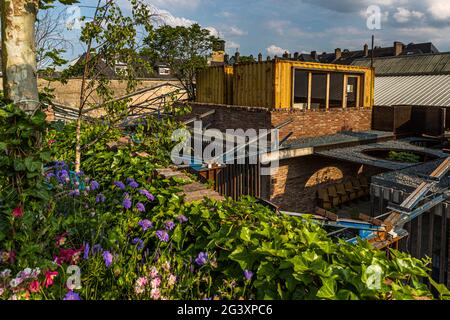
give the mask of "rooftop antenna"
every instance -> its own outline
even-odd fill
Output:
[[[371,50],[371,68],[375,67],[374,66],[374,47],[375,37],[376,36],[372,35],[371,48],[372,52]]]

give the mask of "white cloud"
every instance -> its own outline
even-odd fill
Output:
[[[247,32],[243,30],[236,26],[233,26],[226,28],[224,31],[226,35],[231,37],[236,36],[243,36],[248,34]]]
[[[288,50],[284,49],[273,44],[274,45],[269,46],[266,50],[269,55],[274,55],[281,56],[286,52],[290,53],[289,52]]]
[[[436,19],[440,21],[450,19],[450,1],[448,0],[427,0],[428,10],[429,13]]]
[[[285,32],[291,24],[291,22],[290,21],[282,20],[271,20],[266,23],[267,28],[273,31],[279,35],[282,36],[286,33]]]
[[[227,41],[226,44],[226,50],[233,50],[238,49],[242,46],[238,43],[233,41]]]
[[[394,19],[399,23],[406,23],[412,20],[416,19],[420,19],[424,17],[424,13],[418,11],[410,10],[407,9],[402,7],[398,7],[400,8],[397,8],[397,12],[393,15]]]
[[[150,4],[155,5],[160,7],[173,8],[177,8],[181,7],[186,8],[195,8],[199,6],[201,2],[201,0],[151,0],[149,1],[145,1]]]
[[[211,26],[207,27],[205,29],[210,31],[210,33],[211,35],[216,37],[220,37],[220,35],[219,31],[215,28]]]

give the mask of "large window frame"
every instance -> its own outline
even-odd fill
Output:
[[[339,109],[356,108],[362,108],[363,106],[365,87],[365,72],[359,72],[339,71],[323,69],[309,69],[294,67],[292,70],[292,94],[291,109],[299,108],[295,102],[295,91],[296,87],[295,83],[296,79],[296,71],[306,72],[308,76],[307,90],[308,94],[306,108],[300,107],[300,109],[307,110],[311,110],[313,105],[312,102],[312,92],[313,74],[326,74],[326,101],[325,108],[319,106],[319,109],[324,109],[327,111],[331,110],[330,105],[331,74],[343,74],[343,82],[342,86],[343,90],[342,95],[342,105]],[[356,79],[356,88],[352,89],[356,91],[355,98],[355,105],[349,105],[348,102],[350,92],[349,81],[349,79]]]

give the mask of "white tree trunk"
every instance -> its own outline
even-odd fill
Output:
[[[35,42],[35,25],[39,4],[39,0],[0,0],[1,6],[2,47],[3,88],[6,99],[18,104],[26,113],[33,113],[38,106],[37,68]]]

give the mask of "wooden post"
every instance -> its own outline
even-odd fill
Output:
[[[311,109],[312,93],[312,72],[309,72],[308,75],[308,105],[307,107],[309,111]]]
[[[443,204],[435,208],[441,215],[441,229],[440,250],[440,256],[439,277],[439,281],[440,283],[444,283],[445,279],[445,275],[447,270],[445,269],[446,263],[446,258],[447,250],[446,252],[447,238],[447,219]]]
[[[331,74],[329,73],[327,73],[327,80],[326,97],[326,108],[327,112],[329,110],[330,102],[330,90],[331,78]]]
[[[417,220],[417,234],[416,251],[416,255],[418,258],[422,258],[422,231],[423,215],[420,215]]]

